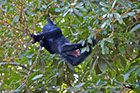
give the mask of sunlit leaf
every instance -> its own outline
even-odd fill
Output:
[[[96,85],[99,87],[107,84],[107,81],[101,81],[99,80]]]
[[[104,22],[101,26],[102,30],[106,25],[106,22]]]
[[[128,73],[124,75],[123,74],[124,79],[123,83],[124,82],[128,79],[130,74]]]
[[[15,16],[13,20],[14,22],[18,22],[19,20],[19,16]]]
[[[34,80],[35,80],[40,78],[44,75],[42,74],[38,75],[37,75],[33,78],[31,79]]]
[[[120,25],[121,24],[123,23],[123,19],[121,17],[119,13],[114,13],[115,18],[119,21]]]
[[[68,13],[70,10],[71,9],[68,9],[63,12],[63,17],[65,17]]]
[[[102,6],[111,8],[111,6],[106,4],[107,3],[102,2],[98,3]]]
[[[79,16],[83,16],[83,15],[80,11],[75,8],[74,9],[74,13]]]
[[[1,4],[4,5],[6,4],[7,0],[2,0]]]
[[[103,6],[102,10],[107,13],[110,11],[104,7]]]
[[[28,14],[33,15],[37,15],[37,13],[31,12],[29,12],[27,11]]]
[[[126,13],[128,14],[126,15],[133,16],[137,13],[133,12],[129,12],[130,13]]]
[[[42,6],[45,10],[47,7],[46,5],[42,5]]]
[[[61,8],[55,8],[56,13],[57,12],[61,12]]]
[[[117,1],[118,0],[114,0],[113,5],[112,3],[112,7],[113,9],[115,5]]]

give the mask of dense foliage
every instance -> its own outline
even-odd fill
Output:
[[[0,0],[0,66],[0,92],[33,92],[35,93],[48,91],[49,92],[58,92],[62,93],[69,92],[78,92],[89,93],[104,92],[111,93],[133,91],[134,93],[140,91],[140,0]],[[81,64],[73,68],[70,64],[68,64],[57,54],[52,55],[47,52],[44,48],[40,48],[39,43],[32,45],[32,40],[29,36],[30,33],[37,33],[41,32],[42,28],[47,22],[45,19],[47,14],[50,14],[52,20],[53,18],[55,24],[62,29],[63,33],[71,42],[75,43],[82,42],[82,43],[87,42],[91,43],[91,40],[93,37],[97,39],[97,43],[93,50],[92,54]],[[84,51],[88,51],[88,47],[81,50]]]

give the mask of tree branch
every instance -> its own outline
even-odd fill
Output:
[[[29,71],[29,69],[23,64],[12,62],[2,62],[1,61],[0,66],[6,65],[19,66]]]
[[[16,90],[18,90],[26,83],[28,79],[31,74],[30,74],[37,61],[38,58],[41,50],[41,46],[39,50],[39,51],[35,60],[33,64],[30,68],[29,73],[28,71],[28,75],[25,80],[23,84],[19,86]]]

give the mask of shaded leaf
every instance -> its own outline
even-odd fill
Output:
[[[124,46],[118,46],[118,48],[122,55],[125,51],[125,50]]]
[[[140,72],[140,68],[139,67],[136,71],[137,76]]]
[[[39,62],[39,68],[41,73],[45,73],[45,61],[41,59]]]
[[[98,65],[99,69],[103,72],[107,69],[107,65],[105,61],[101,59],[99,59]]]
[[[103,39],[100,43],[100,44],[102,51],[101,50],[102,54],[105,54],[104,42],[104,41]]]
[[[130,74],[135,71],[138,67],[139,66],[135,66],[135,67],[129,70],[129,72],[128,70],[126,74]]]
[[[137,25],[131,29],[129,33],[131,33],[136,30],[140,28],[140,24]]]
[[[71,90],[71,92],[78,90],[80,89],[78,88],[80,88],[86,83],[79,83],[78,85],[74,86]]]

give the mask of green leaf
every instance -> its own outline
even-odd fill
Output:
[[[37,15],[37,13],[31,12],[29,12],[27,11],[28,14],[33,15]]]
[[[107,81],[100,81],[100,80],[95,84],[99,87],[107,84]]]
[[[91,76],[93,69],[94,71],[95,66],[97,63],[99,58],[96,58],[94,62],[91,70],[90,69],[90,74]]]
[[[131,29],[129,33],[131,33],[136,30],[140,28],[140,24],[137,25]]]
[[[135,71],[135,70],[139,67],[137,66],[133,68],[126,72],[128,73],[125,74],[130,74]]]
[[[101,26],[102,30],[106,25],[106,20]]]
[[[120,46],[122,45],[118,46],[118,48],[122,55],[125,51],[125,50],[124,46]]]
[[[46,5],[42,5],[42,6],[45,10],[47,7]]]
[[[22,90],[26,87],[26,84],[23,85],[23,86],[18,89],[20,90],[16,90],[12,93],[17,92],[17,93]]]
[[[112,37],[106,40],[107,41],[110,43],[114,43],[114,39],[113,41],[114,38]]]
[[[140,72],[140,68],[139,67],[136,71],[137,76]]]
[[[56,13],[57,12],[61,12],[61,8],[55,8]]]
[[[101,50],[102,54],[105,54],[104,42],[104,41],[103,39],[100,43],[100,44],[102,51]]]
[[[7,0],[1,0],[1,4],[4,5],[6,4]]]
[[[26,52],[22,53],[19,57],[19,59],[26,56],[27,53],[28,55],[28,52]]]
[[[40,78],[44,75],[42,74],[38,75],[37,75],[33,78],[31,79],[34,80],[35,80]]]
[[[75,14],[79,16],[83,16],[83,15],[80,11],[75,8],[73,9]]]
[[[19,20],[19,16],[15,16],[13,20],[14,22],[18,22]]]
[[[41,73],[45,73],[45,61],[41,59],[39,62],[39,68]]]
[[[107,3],[102,2],[98,3],[102,6],[111,8],[111,6],[106,4]]]
[[[71,24],[72,27],[78,27],[78,25],[76,24]]]
[[[71,90],[71,92],[78,90],[80,89],[78,88],[80,88],[86,83],[79,83],[78,85],[74,86]]]
[[[138,12],[140,12],[140,9],[134,9]]]
[[[126,15],[133,16],[137,13],[133,12],[129,12],[130,13],[126,13],[128,14]]]
[[[89,36],[88,41],[90,43],[92,43],[92,40]]]
[[[119,13],[114,13],[114,16],[119,22],[121,25],[123,23],[123,19],[121,17]]]
[[[114,0],[113,5],[112,3],[112,7],[113,9],[115,5],[117,1],[118,0]]]
[[[128,71],[127,72],[127,73],[123,75],[124,79],[124,82],[128,79],[130,74],[135,71],[138,67],[139,66],[137,66],[133,68]]]
[[[29,66],[33,65],[32,64],[32,59],[30,58],[29,57],[28,62]]]
[[[34,54],[35,55],[36,54],[31,52],[29,52],[31,53],[27,55],[27,58],[32,58]]]
[[[128,74],[123,75],[124,79],[124,81],[122,82],[124,82],[128,79],[130,74],[126,73]]]
[[[104,60],[100,59],[99,60],[98,65],[99,69],[103,72],[107,69],[107,65]]]
[[[102,10],[107,13],[110,11],[104,7],[103,6]]]
[[[66,9],[63,13],[63,17],[65,17],[68,13],[70,10],[71,9]]]
[[[76,8],[80,8],[83,7],[83,3],[81,2],[77,4],[76,7]]]

